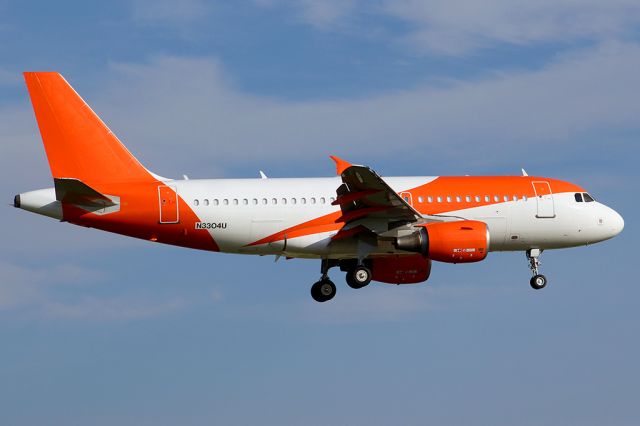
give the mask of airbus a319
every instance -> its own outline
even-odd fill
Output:
[[[545,177],[523,176],[442,176],[382,177],[369,167],[353,164],[334,156],[337,174],[333,177],[277,179],[263,176],[256,179],[169,179],[150,172],[126,148],[64,79],[60,74],[49,72],[26,72],[25,78],[53,178],[53,187],[15,195],[15,207],[70,223],[156,242],[216,252],[314,259],[320,260],[320,279],[311,286],[311,296],[318,302],[329,301],[336,293],[336,287],[329,277],[330,268],[336,267],[345,272],[347,284],[353,288],[363,288],[373,281],[397,284],[421,283],[429,278],[432,262],[465,263],[483,261],[491,251],[523,251],[532,273],[530,286],[542,290],[548,283],[539,268],[540,254],[545,250],[573,247],[596,243],[617,236],[624,227],[623,218],[612,209],[596,201],[584,188],[569,182]]]

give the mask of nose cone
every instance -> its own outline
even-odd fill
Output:
[[[611,212],[608,222],[610,223],[609,227],[610,227],[612,233],[612,237],[618,235],[624,228],[624,220],[620,214],[613,210]]]

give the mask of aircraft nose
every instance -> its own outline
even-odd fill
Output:
[[[609,219],[610,225],[613,235],[614,236],[619,235],[617,234],[621,233],[624,228],[624,220],[620,214],[613,210],[611,210],[610,218]]]

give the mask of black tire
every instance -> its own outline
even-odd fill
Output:
[[[532,277],[530,281],[530,284],[533,289],[538,290],[545,288],[547,284],[547,280],[545,276],[540,274]]]
[[[328,280],[322,280],[315,283],[313,285],[311,288],[311,295],[314,300],[318,302],[325,302],[331,300],[335,296],[336,292],[336,286],[332,281]]]
[[[347,273],[345,278],[348,286],[353,289],[358,289],[360,288],[357,283],[355,283],[352,276],[351,271],[347,272]]]
[[[364,266],[360,265],[348,272],[347,277],[347,283],[353,288],[357,289],[362,288],[366,286],[371,282],[372,278],[372,273],[370,269]]]

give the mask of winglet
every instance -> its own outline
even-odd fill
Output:
[[[336,164],[336,171],[337,175],[341,175],[343,171],[352,166],[352,164],[344,160],[343,160],[336,156],[331,155],[330,157]]]

